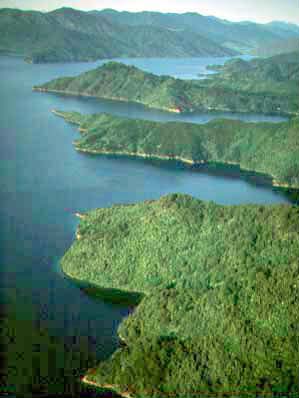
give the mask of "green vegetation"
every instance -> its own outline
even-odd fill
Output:
[[[298,52],[299,46],[299,37],[288,37],[290,38],[279,39],[281,40],[276,40],[271,44],[273,45],[262,45],[251,52],[253,53],[251,54],[264,57],[268,57],[280,54],[292,52]]]
[[[0,334],[2,347],[1,354],[0,395],[11,397],[38,398],[44,397],[55,398],[69,398],[100,397],[99,391],[82,384],[81,379],[88,368],[95,365],[96,359],[88,348],[87,336],[78,337],[71,343],[53,336],[42,326],[36,321],[32,309],[32,304],[18,293],[16,297],[10,296],[6,308],[5,314],[1,313],[1,320]],[[3,294],[2,296],[1,308],[3,311]]]
[[[87,379],[102,385],[113,385],[117,391],[126,391],[137,397],[164,397],[168,395],[189,398],[200,392],[215,396],[221,392],[228,397],[266,394],[295,397],[298,392],[299,348],[298,312],[299,296],[299,244],[298,207],[286,205],[261,206],[257,205],[223,206],[201,201],[186,195],[171,194],[156,201],[148,201],[134,205],[115,205],[110,208],[93,210],[80,221],[78,232],[80,237],[63,257],[61,265],[65,273],[72,277],[101,287],[143,292],[145,296],[136,310],[120,326],[119,335],[127,344],[95,370],[87,375]]]
[[[83,115],[76,112],[58,112],[54,112],[69,122],[80,126],[81,138],[74,142],[75,148],[80,151],[91,153],[136,156],[158,158],[168,160],[175,159],[180,160],[188,164],[217,163],[239,165],[241,169],[254,171],[272,176],[274,185],[281,185],[295,188],[299,188],[299,143],[298,138],[299,118],[294,118],[287,122],[275,123],[251,123],[234,120],[214,120],[204,124],[196,124],[176,122],[170,122],[166,123],[124,118],[107,114]]]
[[[296,94],[298,98],[299,70],[299,51],[290,53],[277,55],[266,59],[254,59],[250,61],[245,61],[241,59],[233,59],[228,61],[222,66],[216,66],[216,69],[221,73],[213,75],[211,85],[218,88],[229,89],[236,91],[240,91],[255,94],[268,93],[268,95],[279,96],[283,97],[288,96],[293,97],[293,102],[299,111],[299,99],[295,100]]]
[[[283,48],[281,43],[287,40],[299,40],[299,26],[290,24],[276,23],[264,25],[253,23],[235,23],[221,20],[217,18],[204,16],[194,13],[181,14],[150,12],[133,13],[108,10],[89,12],[85,12],[69,8],[63,8],[46,13],[31,11],[23,11],[15,9],[0,9],[0,53],[24,55],[29,62],[54,62],[87,61],[103,58],[124,57],[184,57],[207,56],[229,56],[242,53],[261,52],[260,48],[266,47],[268,52],[272,50],[275,54],[277,46]]]
[[[134,27],[109,21],[105,16],[67,8],[64,8],[46,13],[6,9],[0,10],[0,52],[15,53],[25,56],[28,61],[37,63],[42,62],[88,61],[103,58],[126,57],[183,57],[206,56],[228,56],[237,54],[234,50],[228,49],[201,35],[188,31],[171,31],[166,27],[144,26],[140,25]]]
[[[298,54],[293,53],[264,60],[256,60],[249,62],[238,60],[228,61],[224,67],[217,67],[220,72],[205,80],[182,80],[167,76],[157,76],[134,67],[115,62],[108,62],[102,66],[74,77],[59,78],[33,88],[37,90],[60,92],[71,95],[86,95],[95,97],[137,102],[150,107],[179,112],[206,111],[219,111],[276,114],[299,114],[299,102],[297,89],[299,81],[299,71]]]
[[[109,288],[104,288],[89,282],[83,281],[76,278],[71,278],[72,282],[73,282],[83,291],[90,296],[94,298],[99,299],[110,304],[132,307],[137,305],[140,303],[144,296],[142,293],[133,291],[127,292],[119,289]]]
[[[211,17],[204,16],[194,12],[185,13],[183,14],[151,12],[146,11],[134,13],[124,11],[120,12],[111,9],[107,9],[100,12],[97,11],[93,12],[103,16],[112,22],[135,26],[141,25],[148,26],[167,27],[174,30],[186,30],[194,32],[210,38],[219,44],[246,53],[262,45],[274,48],[275,42],[280,39],[295,37],[299,38],[299,26],[294,24],[279,22],[274,22],[267,24],[259,24],[252,22],[242,22],[238,23]]]

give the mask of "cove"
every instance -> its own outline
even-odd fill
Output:
[[[1,56],[0,61],[1,87],[0,98],[1,165],[0,214],[1,289],[3,296],[12,291],[21,304],[23,296],[29,303],[36,322],[42,324],[52,335],[60,337],[71,347],[75,347],[76,336],[87,336],[89,345],[88,350],[96,353],[97,360],[102,360],[111,354],[118,345],[116,332],[119,322],[128,313],[128,309],[91,299],[59,271],[59,260],[72,243],[78,221],[74,215],[75,212],[84,212],[93,208],[110,206],[116,203],[131,203],[147,199],[154,199],[171,192],[187,193],[204,200],[213,200],[222,204],[253,203],[291,203],[291,199],[281,191],[229,175],[214,174],[181,168],[171,165],[132,159],[89,156],[75,152],[71,142],[79,136],[76,129],[53,115],[50,109],[75,110],[84,113],[107,112],[133,117],[140,117],[156,120],[181,120],[202,123],[217,115],[175,115],[153,110],[148,110],[141,106],[124,103],[37,93],[32,92],[32,86],[62,75],[72,75],[91,68],[92,64],[64,64],[42,65],[27,64],[19,58]],[[251,120],[267,120],[278,121],[282,119],[252,115],[230,115]],[[179,61],[177,71],[172,60],[171,68],[176,75],[181,75],[181,68],[186,67],[189,61]],[[155,69],[165,68],[165,59],[154,62]],[[23,318],[27,317],[26,312],[21,312]],[[205,64],[212,63],[210,58]]]

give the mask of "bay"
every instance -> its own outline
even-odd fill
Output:
[[[218,114],[201,114],[179,115],[146,108],[141,105],[88,98],[71,97],[33,92],[31,87],[59,76],[75,75],[102,63],[51,64],[40,65],[28,64],[19,58],[0,56],[1,89],[0,94],[0,132],[1,136],[0,157],[1,161],[0,190],[0,226],[1,286],[2,292],[14,292],[17,298],[23,296],[30,300],[36,321],[43,324],[51,333],[69,342],[77,336],[88,336],[90,344],[89,349],[95,352],[99,360],[108,356],[117,346],[117,327],[122,318],[128,314],[128,308],[121,308],[89,298],[60,272],[59,260],[72,243],[78,221],[74,215],[77,211],[82,212],[98,207],[110,206],[116,203],[131,203],[147,199],[154,199],[171,192],[183,192],[202,199],[224,204],[255,203],[290,203],[290,198],[280,191],[231,175],[214,174],[183,168],[178,165],[122,158],[88,156],[75,152],[71,142],[79,136],[76,129],[51,113],[51,109],[72,110],[84,113],[107,112],[134,118],[142,118],[161,121],[172,120],[203,123],[216,117],[230,117],[253,121],[280,121],[284,118],[258,115]],[[197,74],[205,71],[206,65],[217,62],[212,59],[181,59],[177,60],[157,59],[137,59],[123,61],[159,74],[171,74],[176,77],[187,78],[197,78]]]

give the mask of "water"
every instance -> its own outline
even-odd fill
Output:
[[[139,105],[32,92],[32,86],[62,75],[75,75],[94,66],[94,64],[67,64],[37,65],[27,64],[18,58],[0,57],[1,90],[0,95],[1,171],[0,194],[1,205],[0,210],[1,289],[20,292],[31,300],[36,317],[47,327],[51,334],[67,339],[76,335],[90,337],[90,349],[95,350],[98,358],[103,358],[116,347],[116,330],[120,321],[127,313],[127,308],[120,308],[90,299],[60,273],[58,261],[73,241],[77,222],[74,212],[121,203],[133,202],[153,198],[172,192],[185,192],[200,198],[225,204],[240,203],[288,203],[289,199],[281,193],[268,188],[251,184],[241,179],[218,176],[147,162],[124,158],[116,159],[83,155],[73,150],[72,141],[79,136],[76,129],[51,113],[50,109],[75,110],[87,113],[104,111],[120,115],[158,120],[181,120],[203,123],[217,115],[175,115],[145,108]],[[167,72],[177,76],[192,77],[199,67],[212,62],[210,60],[192,60],[190,68],[190,60],[150,60],[146,66],[153,71]],[[242,115],[242,119],[278,121],[282,119],[253,115]],[[140,59],[135,61],[141,67],[145,61]]]
[[[205,66],[212,65],[223,65],[228,60],[233,57],[207,57],[203,58],[169,58],[164,61],[158,58],[137,58],[125,59],[117,58],[113,60],[129,65],[133,65],[148,72],[150,72],[159,75],[170,75],[176,78],[185,79],[202,79],[206,75],[214,74],[216,71],[207,70]],[[255,58],[254,56],[246,55],[241,55],[235,58],[241,58],[245,60],[249,60]]]

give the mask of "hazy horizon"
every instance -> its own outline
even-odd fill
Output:
[[[68,7],[84,11],[97,10],[101,10],[109,8],[119,11],[128,11],[132,12],[147,11],[177,13],[195,12],[207,16],[211,16],[235,22],[249,21],[259,23],[266,23],[274,21],[278,21],[299,24],[299,5],[297,0],[285,0],[282,4],[281,0],[267,0],[267,4],[258,0],[251,0],[244,4],[237,0],[231,0],[229,4],[224,0],[215,0],[203,3],[201,0],[185,0],[183,3],[178,0],[169,1],[153,0],[149,2],[145,0],[139,0],[138,3],[132,0],[104,0],[100,1],[96,0],[51,0],[47,1],[29,0],[0,0],[0,8],[16,8],[24,10],[36,10],[45,12],[54,10],[63,7]]]

